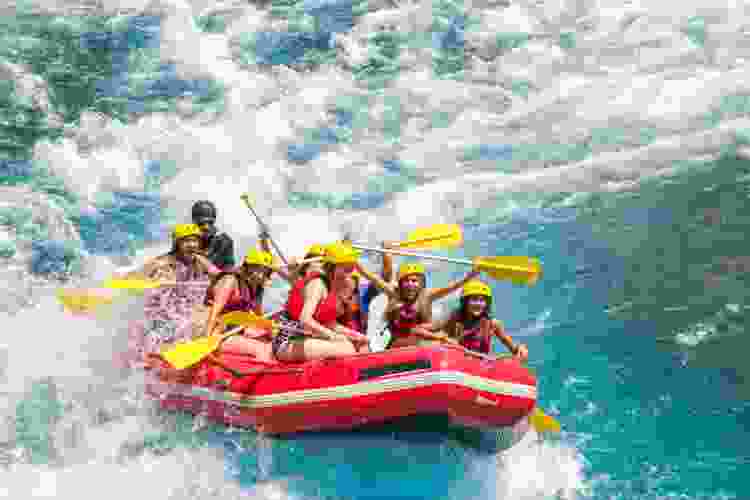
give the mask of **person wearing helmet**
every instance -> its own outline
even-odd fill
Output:
[[[202,232],[196,224],[178,224],[172,230],[172,247],[169,252],[153,259],[144,265],[141,269],[128,273],[125,277],[144,277],[148,279],[170,281],[197,281],[219,273],[220,269],[204,256],[200,252]]]
[[[322,261],[308,262],[299,265],[298,262],[295,258],[289,258],[289,273],[292,282],[296,281],[300,278],[311,275],[317,274],[323,272],[323,265]],[[323,258],[325,254],[325,246],[320,244],[313,244],[306,249],[304,256],[301,260],[303,261],[315,258]]]
[[[471,280],[464,285],[459,309],[450,313],[447,319],[435,322],[431,325],[430,330],[435,331],[443,331],[452,339],[468,350],[486,354],[490,354],[492,337],[497,337],[509,350],[515,356],[523,361],[528,360],[528,348],[523,344],[516,344],[511,337],[505,333],[502,323],[491,318],[492,298],[491,288],[484,282],[477,280]]]
[[[202,234],[202,250],[207,258],[215,265],[222,269],[232,269],[235,265],[234,244],[232,238],[227,234],[223,232],[219,232],[216,227],[217,210],[215,206],[212,202],[205,200],[200,200],[193,204],[191,211],[192,222],[201,228]]]
[[[359,271],[354,271],[351,276],[349,287],[351,290],[351,294],[348,299],[350,311],[349,314],[349,321],[354,329],[366,335],[369,322],[369,308],[371,303],[380,293],[380,289],[373,283],[368,281],[366,285],[361,284],[364,279],[362,275]],[[381,277],[386,283],[392,280],[392,259],[383,259],[383,266],[381,272]],[[384,249],[391,248],[395,248],[394,243],[385,241],[381,245]],[[345,243],[351,240],[344,240]]]
[[[200,228],[194,224],[179,224],[174,227],[172,234],[173,245],[169,252],[150,261],[140,269],[127,274],[125,278],[143,278],[174,283],[174,285],[150,289],[145,292],[145,321],[131,330],[131,340],[136,351],[142,355],[159,350],[160,345],[182,339],[184,335],[190,336],[188,332],[180,327],[185,324],[186,319],[191,317],[195,307],[201,304],[209,278],[218,274],[220,270],[205,257],[200,254],[201,234]]]
[[[385,319],[391,334],[390,348],[406,347],[420,344],[423,339],[441,340],[444,338],[434,334],[427,328],[432,320],[432,304],[436,301],[459,289],[468,281],[475,278],[481,273],[476,267],[462,279],[451,283],[441,288],[426,288],[426,271],[423,264],[415,262],[406,262],[399,267],[396,283],[387,283],[359,265],[358,270],[388,296],[388,300],[385,310]],[[390,257],[385,254],[384,259]]]
[[[272,352],[276,359],[283,362],[297,362],[334,357],[342,357],[369,350],[367,337],[342,324],[347,311],[346,305],[341,299],[347,287],[347,282],[358,261],[359,253],[350,246],[339,242],[326,248],[322,273],[307,274],[297,279],[293,285],[284,309],[279,318],[281,326],[272,343]]]
[[[221,273],[213,280],[206,293],[205,304],[209,309],[203,330],[203,335],[220,334],[224,332],[216,329],[219,325],[219,318],[223,315],[234,311],[251,312],[259,315],[263,315],[263,303],[264,287],[271,274],[278,269],[274,267],[272,253],[261,250],[253,249],[248,252],[239,268]],[[221,351],[251,355],[267,361],[271,360],[270,343],[260,340],[234,335],[221,344]]]

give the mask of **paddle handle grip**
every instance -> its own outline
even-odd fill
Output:
[[[250,196],[246,193],[241,195],[241,198],[256,219],[259,225],[267,234],[269,240],[273,246],[279,256],[286,266],[288,262],[273,238],[269,234],[267,226],[265,224],[260,218],[254,209],[250,200]]]
[[[406,256],[410,256],[419,258],[466,265],[473,266],[474,264],[471,260],[451,258],[447,257],[428,254],[424,254],[402,250],[388,249],[366,246],[357,244],[353,244],[352,247],[361,250],[379,253]]]

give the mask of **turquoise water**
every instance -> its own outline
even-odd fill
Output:
[[[225,466],[223,476],[204,479],[214,485],[237,483],[246,491],[263,482],[283,481],[288,496],[340,499],[557,498],[558,483],[573,482],[576,497],[598,499],[750,499],[750,486],[745,479],[750,469],[750,371],[747,367],[747,269],[726,263],[746,256],[750,166],[729,148],[710,160],[678,163],[672,176],[643,181],[635,188],[616,193],[507,194],[481,210],[466,210],[460,221],[465,229],[464,255],[534,255],[543,261],[544,277],[533,289],[494,282],[495,313],[530,349],[530,364],[540,377],[541,406],[560,420],[564,433],[530,463],[508,468],[497,455],[472,450],[439,435],[404,432],[322,434],[261,441],[252,433],[211,426],[195,431],[193,418],[174,415],[158,416],[159,425],[128,438],[131,454],[167,455],[180,448],[218,451]],[[2,22],[2,59],[27,65],[48,84],[51,105],[68,127],[75,127],[82,111],[94,110],[127,121],[149,113],[174,112],[178,96],[203,109],[221,110],[225,97],[220,83],[205,79],[184,80],[158,57],[159,22],[158,18],[53,17],[26,15]],[[163,240],[175,214],[166,209],[159,191],[182,167],[161,158],[143,159],[144,183],[142,190],[100,193],[91,209],[81,210],[78,197],[40,163],[30,160],[35,142],[62,137],[64,128],[41,123],[44,115],[8,87],[0,95],[0,185],[26,186],[57,199],[81,235],[80,249],[94,255],[133,255],[145,245]],[[348,31],[363,9],[349,2],[318,4],[296,2],[272,7],[305,13],[316,30],[249,34],[242,39],[242,58],[262,64],[300,64],[315,70],[331,59],[330,33]],[[47,385],[39,381],[12,413],[17,449],[23,449],[31,463],[64,466],[54,428],[67,411]],[[425,180],[414,167],[395,155],[379,159],[385,174],[368,179],[367,189],[344,194],[313,191],[288,192],[288,205],[303,210],[314,207],[375,210],[396,193],[405,193]],[[361,109],[343,99],[328,124],[306,129],[283,152],[292,168],[305,169],[323,153],[356,141]],[[499,172],[515,171],[521,162],[551,155],[550,161],[575,161],[591,156],[594,145],[564,144],[551,151],[531,142],[520,144],[483,144],[465,147],[468,160],[493,162]],[[65,270],[80,253],[53,241],[22,212],[5,210],[2,223],[16,226],[18,238],[35,242],[34,270],[40,274]],[[429,38],[438,51],[432,66],[435,79],[463,72],[455,52],[471,23],[444,5]],[[382,35],[372,42],[369,61],[352,71],[372,89],[382,88],[395,74],[396,35]],[[728,99],[710,118],[716,121],[748,113],[747,99]],[[383,141],[399,141],[399,110],[394,108],[382,121]],[[218,16],[200,19],[197,25],[206,32],[223,33],[227,23]],[[507,49],[528,43],[527,34],[498,35],[498,47]],[[528,485],[507,495],[504,467]],[[559,46],[568,51],[576,47],[573,33],[561,33]],[[430,117],[436,129],[447,125],[451,112]],[[432,275],[434,282],[461,275],[454,269]],[[690,22],[691,36],[700,42],[702,23]],[[640,145],[655,140],[647,128],[639,132]],[[619,131],[592,140],[605,143]]]

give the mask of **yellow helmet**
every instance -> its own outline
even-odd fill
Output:
[[[257,265],[269,268],[273,265],[273,256],[269,252],[253,249],[248,252],[243,261],[243,264],[250,265]]]
[[[305,257],[321,257],[325,255],[326,251],[325,245],[318,244],[314,244],[309,246],[305,253]]]
[[[196,236],[200,237],[202,233],[198,225],[194,224],[178,224],[174,227],[172,235],[174,240],[178,240],[184,238],[192,236]]]
[[[472,280],[464,284],[462,291],[462,297],[473,296],[479,295],[487,297],[491,299],[492,297],[492,292],[490,287],[486,284],[478,280]]]
[[[398,281],[405,277],[411,275],[417,274],[418,275],[425,275],[426,271],[424,265],[420,263],[404,263],[399,267],[398,276]]]
[[[339,242],[327,246],[324,258],[324,262],[336,265],[339,264],[353,264],[357,262],[361,253],[349,245]]]

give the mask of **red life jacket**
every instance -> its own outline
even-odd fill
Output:
[[[411,335],[411,331],[418,325],[423,323],[421,316],[417,308],[417,302],[409,304],[403,304],[395,311],[391,313],[388,323],[388,327],[392,338],[404,337]]]
[[[220,313],[220,315],[235,311],[250,312],[258,312],[258,307],[263,295],[263,288],[260,287],[256,296],[249,285],[245,281],[240,274],[235,271],[223,272],[216,276],[207,291],[204,303],[207,306],[213,303],[215,296],[215,286],[224,276],[229,275],[235,276],[237,280],[239,289],[239,293],[231,293],[226,304]]]
[[[473,328],[469,329],[465,329],[465,323],[460,317],[460,313],[456,316],[454,316],[456,332],[460,339],[460,345],[469,350],[485,354],[490,353],[491,347],[491,342],[494,326],[489,318],[481,318]]]
[[[294,284],[289,294],[287,302],[285,306],[285,310],[290,320],[299,321],[304,305],[304,287],[312,280],[325,277],[322,273],[315,273],[303,278],[298,279]],[[329,290],[327,295],[317,306],[313,316],[316,321],[321,324],[326,325],[333,323],[337,320],[337,296]]]

